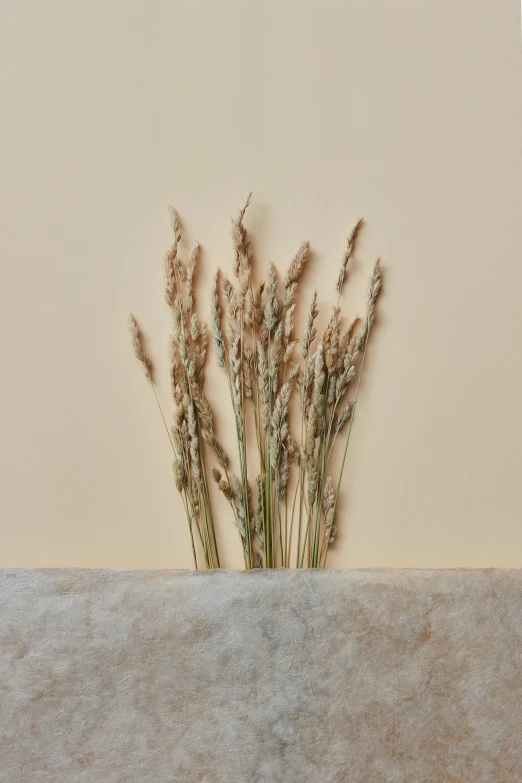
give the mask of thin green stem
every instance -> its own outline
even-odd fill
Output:
[[[291,519],[289,537],[287,555],[287,564],[290,568],[290,563],[291,545],[293,534],[294,517],[295,507],[301,478],[299,475],[296,485],[292,507]]]
[[[188,502],[186,496],[186,490],[184,490],[179,494],[181,494],[189,526],[190,536],[195,568],[195,570],[199,570],[198,568],[194,537],[192,528],[193,518],[190,516],[188,508]]]
[[[174,444],[172,440],[171,434],[168,427],[162,408],[160,404],[152,378],[149,378],[150,382],[154,395],[164,426],[166,432],[170,443],[172,448],[175,454]]]

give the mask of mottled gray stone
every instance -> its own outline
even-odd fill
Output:
[[[517,570],[447,571],[332,571],[188,572],[12,569],[0,571],[0,783],[175,783],[509,783],[522,782],[522,572]]]

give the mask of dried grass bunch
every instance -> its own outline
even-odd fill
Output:
[[[207,568],[220,567],[212,509],[207,457],[213,455],[212,477],[228,501],[242,541],[245,567],[325,567],[328,551],[336,536],[336,509],[370,332],[375,318],[376,303],[381,286],[380,258],[375,262],[368,289],[365,315],[344,325],[341,313],[341,298],[348,268],[363,221],[359,220],[351,232],[336,283],[336,302],[324,332],[317,336],[318,296],[313,294],[301,339],[294,334],[294,318],[300,277],[310,255],[310,242],[302,242],[280,283],[276,267],[270,263],[267,280],[256,284],[253,279],[253,249],[243,221],[252,194],[232,222],[235,284],[218,270],[214,277],[211,295],[210,322],[216,363],[226,372],[236,427],[239,475],[229,470],[229,460],[216,437],[211,407],[204,393],[204,368],[207,355],[207,328],[194,311],[193,279],[198,247],[193,250],[186,265],[178,257],[180,234],[176,213],[172,211],[174,241],[165,261],[165,298],[172,312],[172,333],[170,343],[171,386],[175,407],[174,424],[170,431],[159,406],[173,448],[175,483],[183,498],[191,537],[195,565],[197,569],[196,536]],[[133,316],[128,317],[134,351],[154,389],[152,366],[143,349],[138,327]],[[335,480],[328,472],[335,443],[343,453],[339,474]],[[299,439],[290,430],[290,415],[298,405]],[[257,453],[254,462],[248,449],[249,429],[253,429]]]

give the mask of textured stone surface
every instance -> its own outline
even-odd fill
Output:
[[[0,782],[5,783],[280,783],[504,783],[522,781],[522,571],[363,571],[215,573],[72,570],[0,570]]]

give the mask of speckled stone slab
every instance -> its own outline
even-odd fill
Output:
[[[388,783],[517,783],[522,777],[522,571],[305,571],[215,572],[68,570],[0,570],[0,783]]]

